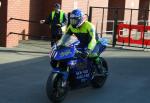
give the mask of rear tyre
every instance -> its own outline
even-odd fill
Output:
[[[93,74],[92,85],[93,88],[100,88],[104,85],[108,75],[108,68],[107,63],[104,58],[100,57],[99,56],[100,60],[98,64],[98,65],[95,66],[95,70]]]
[[[53,102],[55,103],[59,103],[59,102],[63,101],[67,93],[68,89],[67,90],[67,85],[63,79],[63,78],[60,74],[56,73],[52,73],[48,78],[46,86],[46,90],[48,98]]]

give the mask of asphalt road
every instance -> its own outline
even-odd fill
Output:
[[[102,56],[105,57],[108,63],[109,67],[109,71],[110,73],[106,82],[102,89],[94,89],[90,87],[84,89],[74,90],[69,92],[63,103],[150,103],[150,52],[136,51],[113,49],[109,48]],[[0,64],[0,103],[51,103],[48,99],[46,95],[45,87],[46,81],[51,69],[49,65],[49,58],[46,53],[45,55],[25,60],[21,60],[14,62]],[[40,52],[36,53],[37,54]]]

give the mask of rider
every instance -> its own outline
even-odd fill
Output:
[[[67,29],[66,34],[62,36],[61,40],[58,43],[58,45],[64,45],[66,41],[67,42],[68,41],[70,36],[74,34],[80,42],[81,43],[77,46],[84,49],[84,56],[89,57],[90,57],[91,53],[92,55],[93,50],[95,47],[97,43],[96,37],[96,33],[95,28],[93,24],[86,20],[84,13],[79,9],[76,9],[72,11],[70,15],[70,24]]]

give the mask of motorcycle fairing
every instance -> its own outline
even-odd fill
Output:
[[[64,48],[63,48],[59,50],[57,50],[55,55],[54,58],[56,60],[60,60],[69,58],[74,57],[75,53],[75,51],[74,47],[66,47]]]

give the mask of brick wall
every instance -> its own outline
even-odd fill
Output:
[[[26,36],[20,35],[21,36],[14,34],[9,34],[12,32],[26,34],[28,34],[29,29],[28,25],[29,27],[29,23],[27,22],[20,21],[14,20],[10,20],[10,18],[22,19],[29,20],[29,7],[30,1],[28,0],[8,0],[7,17],[7,26],[6,41],[6,47],[9,47],[18,46],[19,40],[25,39],[29,39],[25,37]]]
[[[125,8],[133,8],[138,9],[139,7],[139,0],[126,0],[126,3]],[[132,24],[137,24],[138,18],[138,11],[137,10],[133,10],[132,14],[134,18],[133,20],[132,18]],[[127,20],[128,24],[130,20],[131,11],[130,10],[126,10],[125,13],[125,15],[124,19]]]
[[[108,7],[108,0],[103,1],[105,0],[91,0],[93,1],[89,0],[70,0],[70,2],[69,2],[66,0],[62,0],[62,8],[65,12],[66,10],[66,13],[71,12],[74,8],[78,8],[82,9],[82,11],[86,14],[88,14],[89,10],[89,8],[87,7],[91,6],[106,7]],[[102,10],[98,9],[94,9],[96,10],[93,10],[92,21],[96,27],[96,25],[97,21],[101,22],[101,18],[98,17],[101,17],[102,13]],[[107,13],[105,13],[104,17],[106,20],[107,17]],[[101,28],[100,25],[99,28]],[[107,12],[106,10],[105,12]],[[105,25],[106,27],[106,24]]]
[[[107,22],[106,24],[107,20],[107,14],[108,10],[106,9],[105,8],[103,13],[103,9],[95,8],[94,7],[92,14],[92,22],[95,26],[97,28],[97,32],[100,32],[98,33],[106,31],[106,30]],[[89,5],[89,6],[102,7],[108,7],[108,0],[91,0],[93,1],[90,0]],[[104,12],[103,22],[103,26],[102,23],[102,16]],[[103,29],[102,30],[104,31],[101,31],[101,29],[102,27]]]
[[[39,38],[44,35],[46,36],[50,36],[49,27],[48,25],[43,25],[39,24],[39,22],[41,19],[45,19],[49,14],[51,10],[52,12],[52,7],[56,2],[61,3],[60,0],[50,1],[52,0],[47,0],[43,2],[43,0],[38,0],[38,3],[37,0],[9,0],[7,6],[7,8],[5,4],[5,9],[1,10],[3,15],[6,13],[7,16],[5,16],[7,18],[5,18],[6,20],[5,21],[8,21],[6,26],[6,23],[2,23],[3,25],[1,29],[0,30],[4,32],[3,33],[1,31],[1,34],[4,34],[3,39],[2,37],[0,38],[2,46],[11,47],[18,46],[19,40],[28,40],[28,37],[33,38]],[[10,18],[13,18],[25,20],[35,21],[37,23],[29,22],[14,20],[10,20]],[[23,35],[13,34],[11,32],[22,34],[25,34]],[[1,21],[3,20],[4,22],[4,15],[3,18],[1,15]],[[6,1],[5,2],[8,0],[6,0],[2,0],[2,2]],[[24,35],[27,34],[29,34],[29,36]],[[3,31],[7,31],[5,32]]]
[[[93,1],[89,0],[69,0],[69,2],[66,0],[62,0],[62,8],[65,12],[66,10],[66,14],[67,13],[71,11],[75,8],[79,8],[83,10],[85,14],[87,14],[89,10],[90,9],[86,6],[96,6],[101,7],[99,6],[106,7],[108,6],[108,0],[103,1],[105,0],[91,0]]]
[[[35,21],[39,22],[41,19],[45,19],[49,14],[52,10],[53,5],[57,2],[61,4],[62,4],[62,8],[66,13],[70,12],[75,8],[81,8],[87,15],[89,10],[88,6],[108,7],[109,1],[113,1],[111,2],[115,4],[114,5],[118,3],[118,1],[119,0],[116,0],[117,2],[113,2],[114,0],[71,0],[67,1],[69,0],[0,0],[2,1],[2,6],[0,10],[0,20],[1,24],[0,33],[0,45],[3,46],[11,47],[16,46],[18,45],[18,41],[24,39],[28,39],[28,37],[24,35],[18,36],[20,35],[10,34],[10,32],[14,32],[24,34],[28,34],[33,38],[39,37],[44,35],[45,36],[50,36],[50,32],[49,27],[48,25],[41,25],[38,23],[32,23],[19,21],[13,20],[9,21],[10,18],[24,19],[27,20]],[[97,22],[102,22],[102,16],[103,10],[97,9],[96,8],[93,12],[92,21],[96,27],[96,25]],[[135,8],[139,8],[139,0],[126,0],[125,5],[126,8],[131,8],[131,7]],[[106,22],[107,22],[108,16],[107,10],[104,10],[104,22]],[[124,15],[126,16],[124,17],[127,21],[129,18],[130,12],[126,11],[125,11]],[[138,12],[133,12],[134,17],[137,17],[133,23],[138,21]],[[103,29],[106,29],[106,23],[103,25]],[[101,25],[98,25],[98,28],[101,28]],[[8,22],[6,26],[6,24],[7,20]],[[6,36],[1,36],[4,35]]]
[[[62,0],[62,8],[61,6],[62,10],[63,10],[67,13],[73,10],[74,6],[74,0],[68,0],[71,2],[69,2],[66,0]]]

